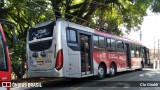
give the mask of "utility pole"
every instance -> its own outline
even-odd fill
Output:
[[[140,41],[142,41],[142,31],[140,29]]]

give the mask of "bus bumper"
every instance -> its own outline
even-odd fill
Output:
[[[62,74],[62,70],[59,71],[54,68],[55,69],[45,70],[28,70],[27,75],[27,77],[31,78],[34,77],[63,77]]]

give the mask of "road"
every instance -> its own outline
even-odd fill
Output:
[[[13,88],[10,90],[107,90],[105,89],[110,90],[160,90],[160,74],[160,70],[146,69],[148,68],[144,69],[142,70],[144,71],[129,71],[121,73],[118,73],[116,76],[112,77],[107,76],[105,79],[101,80],[95,80],[95,78],[93,77],[86,78],[80,79],[69,79],[53,80],[42,82],[42,88]],[[158,80],[159,82],[157,82]]]

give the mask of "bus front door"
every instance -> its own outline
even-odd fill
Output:
[[[131,68],[131,55],[130,48],[130,44],[126,43],[125,46],[126,44],[126,54],[127,64],[127,68]]]
[[[80,47],[81,57],[81,72],[82,76],[83,76],[87,75],[92,74],[92,66],[91,62],[92,64],[91,57],[91,36],[83,34],[80,34],[80,45],[81,49]]]

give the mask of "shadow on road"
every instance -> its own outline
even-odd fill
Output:
[[[105,86],[111,87],[108,85],[111,85],[117,87],[132,86],[127,83],[129,82],[124,82],[120,83],[122,82],[118,82],[112,81],[113,82],[109,81],[110,80],[109,79],[120,76],[126,74],[134,73],[135,72],[139,72],[137,71],[125,71],[127,72],[123,72],[117,73],[117,75],[113,77],[109,77],[108,74],[105,79],[102,79],[105,80],[105,83],[103,82],[101,82],[101,80],[96,80],[95,77],[90,77],[78,79],[73,78],[75,79],[65,79],[55,80],[51,80],[43,82],[42,83],[42,87],[45,88],[51,88],[53,87],[54,89],[69,87],[79,87],[83,86],[88,87]],[[26,89],[29,90],[33,90],[40,89],[42,88],[34,88],[30,89]],[[110,82],[106,82],[107,80]]]

